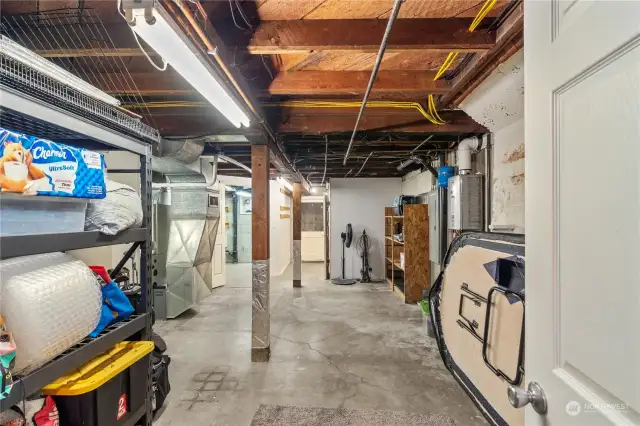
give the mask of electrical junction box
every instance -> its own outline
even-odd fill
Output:
[[[469,174],[465,175],[457,175],[448,179],[448,229],[459,231],[482,231],[484,227],[483,205],[483,175],[479,174]]]

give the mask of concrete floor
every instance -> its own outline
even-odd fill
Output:
[[[271,360],[267,363],[250,363],[251,313],[251,264],[227,265],[227,285],[214,291],[197,309],[174,320],[158,322],[155,328],[166,340],[171,358],[170,375],[172,391],[154,424],[159,426],[196,425],[250,426],[254,412],[261,403],[289,405],[356,408],[446,414],[460,426],[486,424],[481,414],[443,366],[435,342],[423,335],[421,312],[417,306],[406,305],[384,284],[358,284],[346,287],[336,286],[323,280],[323,264],[303,264],[303,289],[292,289],[291,266],[281,277],[271,277]]]

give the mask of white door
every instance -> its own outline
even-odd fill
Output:
[[[525,3],[526,253],[526,380],[539,383],[548,400],[548,413],[544,417],[526,405],[526,425],[575,426],[640,424],[640,46],[640,1],[544,1],[532,0]]]

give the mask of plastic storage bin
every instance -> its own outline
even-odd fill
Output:
[[[123,342],[73,372],[42,388],[42,393],[54,397],[60,416],[60,424],[67,426],[115,426],[127,423],[137,411],[145,406],[146,387],[151,355],[154,345],[151,341]]]
[[[0,236],[55,233],[80,232],[84,230],[85,213],[87,206],[87,200],[44,196],[24,196],[8,194],[1,194],[0,199]]]

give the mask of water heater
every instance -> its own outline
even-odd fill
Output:
[[[448,229],[459,231],[482,231],[484,226],[483,207],[483,175],[479,174],[467,174],[465,175],[458,175],[450,177],[448,183]]]

